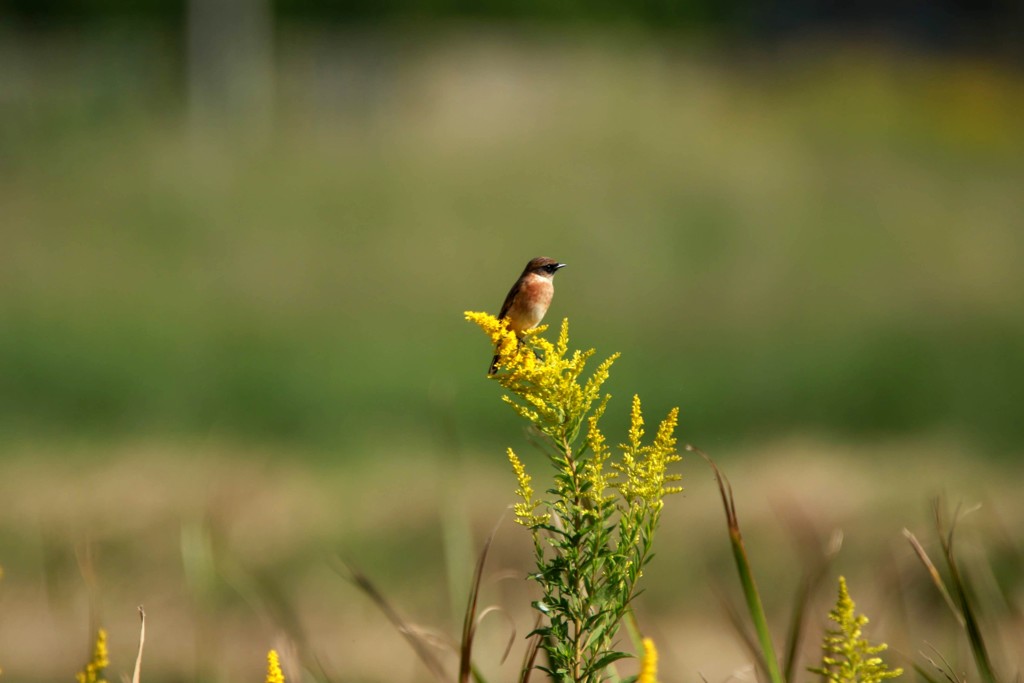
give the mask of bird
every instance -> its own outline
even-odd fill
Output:
[[[498,319],[507,319],[509,329],[518,335],[538,325],[547,311],[553,296],[553,278],[556,272],[567,265],[547,257],[537,257],[530,260],[508,293],[501,308]],[[488,372],[489,376],[495,374],[499,357],[495,354]]]

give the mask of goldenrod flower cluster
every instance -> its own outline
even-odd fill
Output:
[[[534,603],[544,618],[536,631],[548,656],[549,671],[560,680],[593,683],[605,680],[608,664],[625,655],[613,649],[617,631],[635,593],[642,570],[652,554],[653,538],[665,496],[682,490],[669,484],[681,478],[667,471],[670,464],[679,460],[674,434],[679,410],[673,409],[659,427],[653,442],[645,445],[640,399],[634,396],[628,442],[621,445],[622,459],[616,463],[599,424],[611,396],[600,394],[618,353],[601,363],[587,379],[583,377],[587,361],[595,354],[593,349],[569,352],[568,321],[564,320],[555,344],[540,336],[545,328],[535,328],[518,336],[509,330],[506,322],[485,313],[466,312],[465,316],[487,334],[497,353],[495,378],[508,393],[501,398],[549,439],[548,459],[554,467],[554,484],[543,499],[535,500],[531,480],[518,456],[509,448],[508,457],[517,478],[516,522],[532,530],[537,571],[530,575],[541,586],[542,598]],[[655,683],[657,653],[647,641],[640,681]],[[579,437],[584,422],[588,428],[584,439]]]
[[[678,422],[678,409],[673,409],[662,423],[652,444],[643,445],[644,425],[639,397],[634,395],[628,443],[620,446],[623,452],[622,463],[608,463],[612,455],[598,424],[607,404],[608,396],[601,398],[600,391],[618,354],[614,354],[602,363],[586,382],[580,382],[587,360],[595,354],[594,349],[569,353],[568,320],[563,320],[557,342],[553,344],[539,335],[546,327],[530,329],[519,338],[508,329],[506,322],[486,313],[465,312],[466,319],[478,325],[490,338],[498,354],[496,380],[519,400],[506,395],[502,397],[520,415],[554,440],[557,446],[565,448],[574,440],[584,419],[588,422],[587,444],[593,454],[581,465],[585,496],[598,507],[610,501],[606,491],[611,487],[617,488],[629,506],[643,502],[654,509],[661,508],[663,496],[681,491],[680,487],[666,485],[681,478],[667,472],[668,465],[681,459],[676,452],[674,432]],[[536,516],[535,510],[539,503],[533,500],[528,477],[521,462],[509,451],[519,484],[517,493],[523,502],[516,504],[517,521],[527,527],[545,521],[547,516]],[[596,410],[586,418],[600,397]],[[623,482],[613,481],[621,473]]]
[[[98,631],[93,653],[91,660],[87,663],[82,671],[76,674],[76,679],[78,683],[107,683],[103,676],[104,670],[109,664],[107,641],[107,631],[101,627]]]
[[[620,444],[623,454],[622,463],[612,463],[612,467],[623,475],[625,480],[616,485],[628,503],[642,502],[654,508],[661,508],[664,496],[682,491],[682,487],[665,485],[669,482],[680,480],[680,475],[667,473],[668,464],[682,460],[676,451],[674,432],[678,422],[678,408],[673,408],[659,426],[654,442],[649,445],[643,445],[643,420],[639,396],[634,395],[633,400],[629,433],[629,444]]]
[[[845,577],[840,577],[837,603],[828,616],[838,626],[827,631],[822,643],[823,655],[821,667],[809,669],[813,673],[818,673],[831,683],[876,683],[900,676],[904,671],[900,668],[890,671],[878,654],[887,649],[885,642],[873,647],[862,635],[862,627],[869,622],[867,616],[855,614],[855,605],[848,592]]]
[[[533,490],[531,486],[531,477],[526,472],[522,463],[510,447],[507,452],[509,460],[516,475],[519,487],[516,491],[516,495],[520,497],[522,502],[516,503],[514,509],[517,523],[529,528],[548,523],[551,515],[537,515],[535,511],[541,502],[533,499]]]
[[[657,683],[657,676],[658,654],[652,638],[643,638],[643,645],[644,653],[641,662],[640,672],[636,679],[636,683]]]
[[[526,331],[519,337],[507,328],[507,322],[486,313],[465,312],[466,319],[478,325],[490,338],[496,349],[498,371],[494,376],[501,385],[517,397],[518,401],[508,396],[503,397],[519,415],[528,420],[558,443],[564,444],[574,440],[585,417],[600,394],[600,388],[608,376],[609,369],[619,354],[615,354],[601,363],[590,378],[584,383],[579,382],[586,363],[595,353],[594,349],[568,353],[568,319],[563,321],[557,342],[553,344],[539,335],[548,328],[543,326]]]
[[[266,683],[285,683],[285,679],[280,666],[278,653],[272,649],[268,653],[267,657],[268,663],[266,681]]]
[[[583,493],[595,508],[599,508],[612,501],[613,497],[605,494],[610,486],[614,486],[613,479],[617,476],[617,472],[608,470],[605,466],[611,458],[611,450],[608,446],[605,438],[598,425],[607,405],[607,396],[588,419],[588,425],[587,444],[591,451],[591,456],[584,466],[583,477],[587,485]]]

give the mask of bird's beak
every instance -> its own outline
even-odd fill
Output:
[[[563,263],[559,263],[556,265],[556,269],[560,269],[565,267],[568,264]]]

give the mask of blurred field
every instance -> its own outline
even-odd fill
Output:
[[[113,672],[131,671],[140,602],[150,617],[144,681],[260,680],[266,648],[307,642],[331,680],[426,680],[426,673],[380,615],[330,568],[339,550],[374,577],[412,619],[455,634],[475,550],[514,493],[502,456],[508,444],[530,457],[518,424],[483,376],[491,351],[461,311],[495,310],[526,259],[542,253],[565,261],[549,321],[570,317],[574,343],[624,355],[612,371],[608,432],[614,442],[625,429],[629,394],[640,393],[651,416],[682,406],[681,436],[718,456],[733,479],[754,562],[781,632],[800,564],[786,525],[823,536],[841,526],[848,540],[836,568],[849,576],[852,595],[900,656],[913,656],[926,640],[970,666],[950,619],[899,534],[904,525],[930,539],[927,500],[936,492],[986,505],[966,527],[965,553],[976,561],[983,544],[999,557],[981,566],[980,591],[1004,607],[988,615],[1012,655],[1020,634],[1019,534],[1024,362],[1024,78],[998,63],[906,54],[879,46],[810,44],[770,54],[703,43],[672,34],[519,31],[467,27],[434,33],[283,31],[275,43],[266,107],[221,118],[196,112],[173,39],[135,27],[98,34],[5,35],[0,42],[0,418],[0,615],[0,665],[12,681],[69,678],[87,655],[90,595],[112,638]],[[663,650],[663,681],[751,679],[711,587],[715,576],[735,595],[721,512],[707,467],[691,458],[684,463],[686,496],[671,500],[640,616]],[[492,561],[487,598],[508,608],[521,636],[529,629],[526,534],[505,520]],[[504,625],[492,616],[479,662],[497,681],[512,678],[520,650],[498,667]]]
[[[313,471],[290,464],[286,453],[241,451],[212,444],[180,451],[138,443],[103,453],[107,466],[89,468],[42,450],[8,455],[0,488],[5,511],[0,529],[4,558],[0,661],[13,681],[65,680],[86,660],[90,613],[111,631],[111,680],[131,671],[137,644],[136,604],[143,603],[149,616],[143,681],[260,680],[266,650],[275,646],[294,664],[297,643],[315,671],[318,661],[329,681],[432,680],[397,632],[366,598],[339,576],[337,557],[342,555],[369,574],[408,620],[450,638],[458,633],[474,553],[513,496],[514,481],[495,452],[469,452],[455,465],[448,454],[400,451],[384,446],[370,454],[388,465]],[[892,665],[928,664],[918,653],[939,650],[959,672],[973,670],[963,636],[900,533],[904,525],[914,531],[933,555],[938,549],[928,510],[929,497],[946,490],[950,504],[984,504],[962,524],[958,545],[987,609],[982,623],[1004,675],[1020,670],[1020,613],[1005,606],[1020,601],[1022,548],[1017,530],[1024,519],[1019,491],[1020,471],[988,465],[964,466],[967,453],[949,442],[893,442],[862,448],[795,438],[728,455],[739,464],[729,468],[749,549],[780,645],[791,603],[810,556],[835,528],[845,532],[844,547],[811,610],[802,663],[813,662],[838,573],[846,574],[857,606],[871,617],[869,637],[890,642]],[[718,495],[706,464],[689,457],[680,465],[687,491],[667,504],[657,558],[645,573],[646,593],[637,601],[641,625],[659,643],[662,681],[752,679],[750,660],[725,618],[717,593],[740,603]],[[512,680],[529,630],[528,534],[505,517],[485,573],[484,602],[507,610],[483,621],[476,660],[490,680]],[[512,622],[517,642],[508,663],[498,664]]]
[[[191,120],[180,92],[180,72],[159,34],[7,42],[9,70],[0,112],[3,225],[0,429],[9,437],[194,433],[327,447],[335,458],[384,429],[441,447],[462,439],[479,442],[508,424],[485,398],[493,389],[479,379],[488,351],[461,317],[463,309],[495,310],[524,262],[540,252],[567,261],[551,318],[571,317],[577,339],[605,353],[624,352],[618,376],[660,408],[679,403],[695,440],[744,441],[806,429],[853,436],[939,431],[960,433],[999,453],[1018,450],[1024,438],[1018,413],[1024,364],[1023,133],[1018,123],[1024,92],[1020,77],[983,63],[929,60],[864,48],[806,49],[772,57],[703,51],[674,38],[497,34],[453,34],[284,35],[277,52],[273,110],[216,122]]]

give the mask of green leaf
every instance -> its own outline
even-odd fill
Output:
[[[605,653],[588,667],[587,673],[598,673],[614,662],[632,656],[627,653],[613,651]]]

